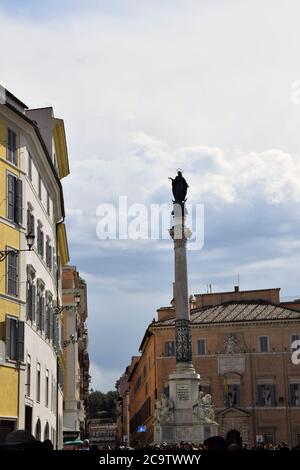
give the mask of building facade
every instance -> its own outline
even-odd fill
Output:
[[[116,441],[117,425],[112,420],[108,418],[107,419],[89,419],[89,438],[90,444],[94,445],[98,447],[98,449],[112,449],[115,447]]]
[[[129,385],[129,381],[128,379],[130,375],[132,370],[139,361],[139,356],[132,356],[130,365],[126,369],[124,373],[118,380],[116,384],[116,388],[118,393],[118,413],[117,422],[116,437],[118,444],[126,445],[128,448],[130,445],[130,406]]]
[[[193,362],[197,372],[201,374],[201,388],[203,392],[212,394],[220,434],[230,443],[253,445],[260,440],[269,443],[287,442],[291,446],[300,445],[300,364],[293,363],[292,357],[296,342],[300,340],[300,302],[280,304],[279,289],[240,292],[237,288],[234,292],[198,295],[191,299],[191,311]],[[153,418],[156,399],[163,393],[168,396],[168,377],[175,369],[174,306],[158,309],[158,318],[149,325],[142,341],[140,349],[141,355],[128,377],[130,401],[130,442],[150,443],[153,439]],[[145,433],[137,432],[140,426],[144,427]]]
[[[4,375],[0,382],[2,440],[9,429],[27,429],[40,440],[51,439],[55,448],[62,448],[63,396],[63,366],[61,320],[55,309],[61,304],[61,269],[69,260],[66,232],[64,224],[64,205],[61,179],[69,173],[67,148],[63,121],[54,117],[53,108],[31,110],[7,91],[5,101],[0,107],[0,119],[1,135],[0,152],[2,204],[1,209],[1,250],[14,248],[21,251],[8,255],[0,267],[2,283],[0,287],[1,356],[0,373]],[[35,237],[32,249],[28,250],[26,237],[29,233]],[[10,421],[11,427],[4,423]]]
[[[63,311],[64,353],[64,360],[66,372],[64,386],[64,435],[66,438],[79,435],[83,438],[88,434],[87,425],[88,403],[90,378],[89,371],[88,338],[88,332],[86,322],[88,316],[87,301],[87,289],[85,281],[81,278],[75,266],[68,266],[63,269],[62,277],[63,295],[63,306],[66,307]]]

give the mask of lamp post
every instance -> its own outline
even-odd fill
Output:
[[[69,337],[69,339],[65,340],[64,339],[63,346],[64,348],[70,345],[71,344],[76,344],[74,343],[78,342],[79,338],[77,338],[76,340],[75,335],[71,334]]]
[[[28,248],[23,250],[17,249],[1,250],[0,253],[0,262],[5,260],[9,255],[17,256],[20,252],[23,252],[32,251],[32,248],[34,244],[35,236],[35,235],[31,233],[27,233],[29,234],[26,234],[26,239]]]
[[[54,309],[54,313],[57,315],[60,315],[64,310],[68,311],[75,307],[73,306],[75,305],[65,305],[61,306],[57,305]],[[81,297],[80,293],[76,293],[74,297],[76,305],[77,309],[78,308],[80,303]]]

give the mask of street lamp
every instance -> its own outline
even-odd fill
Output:
[[[75,337],[72,333],[71,335],[70,335],[68,340],[64,340],[63,345],[64,348],[71,344],[76,344],[74,343],[78,342],[78,337],[76,340]]]
[[[65,305],[61,306],[57,305],[59,306],[55,307],[54,312],[56,315],[60,315],[64,310],[68,311],[75,307],[73,306],[75,305]],[[76,303],[76,307],[78,307],[80,303],[81,297],[80,293],[76,293],[74,297]]]
[[[0,262],[5,260],[9,255],[17,256],[20,252],[23,252],[32,251],[32,248],[34,244],[35,236],[35,235],[31,233],[27,233],[29,234],[26,234],[26,239],[28,248],[23,250],[17,249],[4,250],[0,251]]]

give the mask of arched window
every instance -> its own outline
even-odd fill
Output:
[[[49,425],[47,421],[46,423],[44,433],[44,440],[48,440],[49,438]]]
[[[39,418],[36,423],[35,432],[35,436],[36,440],[40,441],[41,439],[41,423]]]

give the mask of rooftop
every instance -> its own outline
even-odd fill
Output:
[[[243,301],[239,302],[230,302],[215,306],[206,308],[192,310],[191,315],[191,325],[204,324],[211,324],[239,322],[259,321],[290,320],[300,320],[300,312],[292,309],[262,301]],[[175,317],[157,322],[151,324],[151,327],[171,326],[175,326]]]

